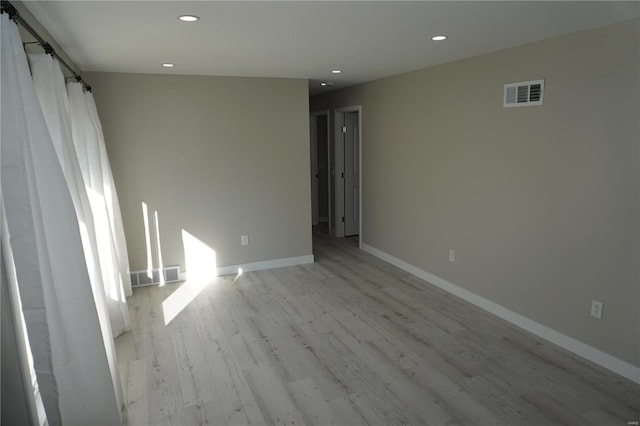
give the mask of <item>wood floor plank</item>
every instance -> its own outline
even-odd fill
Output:
[[[340,419],[337,418],[326,398],[313,378],[309,377],[288,383],[287,388],[296,405],[304,416],[307,424],[320,425],[333,425],[338,426],[342,424]]]
[[[234,355],[231,344],[221,331],[215,315],[208,316],[212,311],[207,309],[202,314],[208,320],[196,323],[207,365],[211,373],[211,383],[214,394],[214,400],[217,404],[218,418],[222,417],[220,424],[245,424],[249,425],[264,424],[264,419],[243,375],[242,370]],[[256,365],[252,363],[249,368]]]
[[[245,376],[260,408],[268,421],[274,425],[304,425],[305,421],[285,388],[284,384],[274,372],[271,368],[256,368],[245,371]]]
[[[423,362],[413,353],[406,351],[399,351],[398,345],[386,340],[371,341],[370,345],[403,370],[409,379],[428,391],[437,399],[443,401],[457,414],[466,421],[462,423],[492,425],[501,424],[501,419],[480,403],[460,386],[437,369]]]
[[[117,342],[128,414],[128,425],[258,425],[265,424],[364,425],[399,424],[432,425],[620,425],[640,419],[640,386],[540,339],[357,248],[357,239],[335,239],[317,230],[313,232],[315,263],[214,279],[166,326],[161,305],[179,286],[137,288],[128,301],[133,330]]]
[[[354,425],[377,424],[381,424],[385,423],[381,419],[377,419],[372,423],[368,422],[359,410],[353,403],[349,396],[338,398],[328,401],[329,405],[337,418],[340,425]]]
[[[149,424],[149,413],[147,385],[147,367],[144,360],[133,360],[125,363],[124,373],[122,377],[127,415],[127,420],[128,424],[137,425],[142,425]]]

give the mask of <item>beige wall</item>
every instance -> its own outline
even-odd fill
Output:
[[[311,111],[362,104],[363,242],[523,315],[635,365],[640,365],[640,290],[639,59],[639,21],[635,20],[532,44],[369,83],[311,98]],[[502,96],[504,83],[540,79],[546,79],[544,106],[503,109]],[[602,321],[589,316],[592,298],[605,303]],[[456,250],[456,263],[448,262],[448,249]]]
[[[12,0],[11,3],[16,9],[22,18],[46,41],[55,49],[56,54],[77,72],[80,72],[77,66],[49,33],[31,13],[25,6],[22,1],[18,1]],[[31,42],[36,40],[34,38],[29,32],[25,30],[23,26],[19,25],[18,27],[21,38],[26,42]],[[30,53],[42,53],[43,49],[38,44],[30,44],[25,46],[29,54]],[[71,74],[66,68],[62,67],[63,72],[66,76],[70,76]]]
[[[308,89],[306,80],[180,76],[107,73],[85,73],[93,86],[120,201],[132,270],[146,269],[146,252],[141,202],[147,203],[151,214],[158,210],[164,265],[185,265],[181,231],[186,231],[216,251],[218,267],[308,255],[312,254],[309,165]],[[244,234],[249,234],[250,244],[242,248],[239,237]]]

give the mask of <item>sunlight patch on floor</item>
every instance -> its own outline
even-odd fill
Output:
[[[185,257],[185,265],[187,273],[187,280],[165,300],[162,304],[165,325],[167,325],[178,315],[210,284],[216,280],[217,272],[216,252],[204,243],[186,231],[182,229],[182,235]]]

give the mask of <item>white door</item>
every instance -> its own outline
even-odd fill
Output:
[[[344,112],[344,119],[343,135],[344,145],[344,230],[344,236],[354,236],[359,234],[359,225],[360,210],[359,212],[360,186],[359,177],[360,173],[359,166],[360,162],[359,155],[359,112]]]

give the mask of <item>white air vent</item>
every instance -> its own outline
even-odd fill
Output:
[[[152,278],[149,278],[146,270],[140,271],[134,271],[130,273],[132,287],[136,287],[160,284],[160,272],[157,268],[152,271]],[[163,268],[164,274],[164,283],[171,283],[180,281],[180,270],[179,266],[172,266]]]
[[[544,84],[544,79],[538,80],[505,84],[504,87],[504,107],[535,106],[543,104]]]

